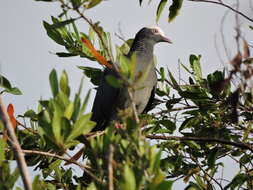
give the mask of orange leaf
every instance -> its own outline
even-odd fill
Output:
[[[91,53],[100,64],[104,65],[109,68],[112,69],[112,65],[108,63],[104,56],[101,55],[94,47],[90,42],[88,39],[83,38],[81,39],[82,41],[90,51]]]
[[[15,117],[14,116],[14,108],[12,104],[9,104],[7,108],[7,110],[10,120],[12,124],[12,127],[15,129],[17,125],[17,121]]]

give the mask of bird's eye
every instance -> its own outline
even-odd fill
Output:
[[[153,29],[153,33],[157,34],[158,33],[159,33],[158,29],[154,28],[156,29]]]

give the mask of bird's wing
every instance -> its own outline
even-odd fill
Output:
[[[155,85],[152,90],[151,93],[149,100],[143,112],[143,113],[147,113],[149,111],[154,107],[153,104],[153,103],[155,99],[156,85]]]
[[[120,88],[115,88],[110,85],[106,80],[106,76],[111,75],[115,77],[115,78],[119,78],[119,74],[114,69],[110,69],[106,68],[103,74],[99,87],[98,87],[93,106],[92,111],[92,116],[91,120],[96,122],[97,124],[95,128],[92,131],[104,130],[109,123],[114,119],[117,109],[117,104],[120,92]]]

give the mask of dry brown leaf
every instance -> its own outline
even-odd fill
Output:
[[[230,64],[234,66],[236,68],[237,68],[241,65],[242,61],[242,56],[240,52],[238,52],[236,56],[230,61]]]
[[[244,38],[243,43],[243,58],[248,58],[250,55],[250,50],[247,42]]]

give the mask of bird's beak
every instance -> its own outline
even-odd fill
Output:
[[[161,38],[160,42],[164,42],[171,43],[172,45],[172,41],[168,38],[165,36],[161,36]]]

